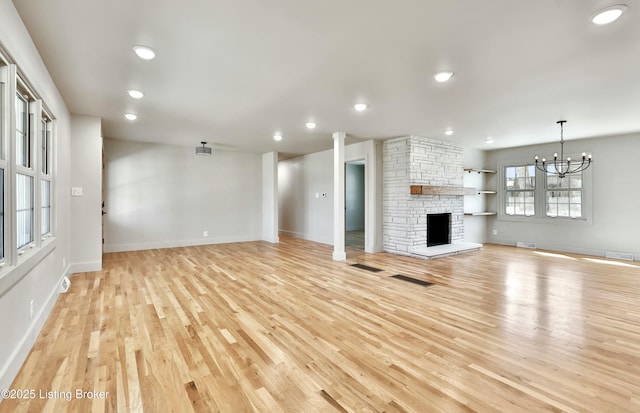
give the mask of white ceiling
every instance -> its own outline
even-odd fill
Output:
[[[640,5],[637,0],[626,0],[629,9],[615,24],[596,27],[588,18],[598,9],[615,4],[616,0],[546,0],[524,1],[502,0],[191,0],[108,0],[13,0],[52,76],[72,113],[102,117],[103,135],[108,138],[195,146],[202,140],[214,143],[214,148],[258,152],[309,153],[332,147],[331,132],[344,131],[355,139],[386,138],[409,134],[445,139],[482,150],[559,141],[558,119],[567,119],[564,136],[567,140],[640,131]],[[141,61],[130,48],[137,43],[155,48],[159,55],[154,61]],[[447,84],[436,83],[432,76],[438,70],[453,70],[456,75]],[[139,102],[127,96],[126,89],[140,89],[147,95]],[[369,103],[370,109],[360,114],[351,107],[358,101]],[[140,117],[134,123],[123,118],[123,112],[135,112]],[[304,127],[307,120],[318,122],[313,132]],[[279,143],[271,138],[276,130],[285,137]],[[447,127],[455,130],[452,136],[443,135]],[[489,135],[496,141],[490,145],[484,142]]]

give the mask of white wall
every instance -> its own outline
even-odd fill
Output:
[[[333,244],[333,150],[328,150],[279,162],[278,177],[279,223],[281,232],[300,238],[331,245]],[[365,163],[365,196],[366,200],[365,221],[366,232],[365,245],[365,252],[377,252],[382,250],[382,191],[381,144],[370,140],[345,146],[345,162],[364,159]],[[323,199],[322,193],[327,194]]]
[[[3,267],[0,271],[0,389],[9,388],[19,369],[32,347],[58,296],[58,286],[68,267],[70,254],[69,215],[70,208],[69,197],[70,169],[70,116],[65,104],[41,59],[15,9],[9,0],[1,0],[0,5],[0,42],[12,59],[20,68],[37,93],[44,101],[54,117],[56,125],[53,152],[53,162],[54,182],[53,195],[54,203],[53,216],[54,238],[36,252],[23,256],[17,267]],[[31,299],[34,304],[34,319],[29,318],[29,308]]]
[[[195,145],[187,147],[122,141],[105,138],[105,197],[107,214],[105,218],[105,252],[258,240],[262,239],[262,155],[252,154],[214,150],[212,156],[195,156]],[[208,231],[208,236],[204,237],[204,231]]]
[[[101,119],[96,117],[72,115],[71,120],[71,187],[82,188],[82,196],[71,196],[71,273],[98,271],[102,269],[102,217],[101,213],[102,197],[102,152]]]
[[[570,140],[565,145],[565,152],[583,152],[592,153],[594,158],[593,165],[586,171],[592,175],[592,184],[591,193],[584,194],[593,200],[591,222],[569,222],[558,219],[544,223],[536,222],[531,223],[502,220],[496,217],[488,220],[488,242],[512,245],[517,241],[532,241],[537,243],[538,248],[598,255],[603,255],[605,251],[614,251],[634,253],[637,261],[640,259],[640,190],[640,180],[638,176],[638,156],[640,152],[640,133],[583,140]],[[559,150],[559,143],[491,151],[487,153],[487,168],[498,168],[501,162],[531,160],[535,154],[548,157]],[[496,237],[490,233],[494,228],[499,232]],[[498,185],[497,175],[493,185]]]
[[[345,218],[347,231],[364,230],[365,226],[365,198],[364,194],[365,190],[365,169],[364,165],[347,163],[345,170],[346,179],[345,182],[345,199],[346,207]]]

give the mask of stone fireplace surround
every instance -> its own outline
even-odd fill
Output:
[[[403,255],[431,256],[426,253],[427,214],[451,213],[451,244],[462,244],[464,237],[463,149],[455,144],[443,140],[411,136],[389,139],[383,143],[383,246],[385,251]],[[456,251],[447,253],[446,245],[431,248],[445,247],[441,255],[448,255]],[[480,248],[481,244],[466,245],[472,249]],[[418,186],[422,186],[421,190],[417,190]]]

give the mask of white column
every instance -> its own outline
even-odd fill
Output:
[[[336,132],[332,134],[334,141],[334,232],[334,245],[333,260],[340,261],[346,260],[345,243],[345,179],[344,148],[346,132]]]
[[[278,156],[278,152],[270,152],[262,155],[262,226],[263,232],[262,239],[268,242],[275,243],[279,243],[278,228],[278,187],[277,182]]]

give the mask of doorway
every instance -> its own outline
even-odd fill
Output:
[[[345,162],[345,246],[364,251],[365,245],[365,161],[363,160]]]

